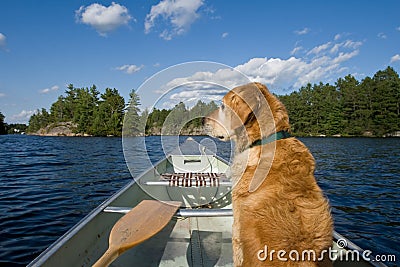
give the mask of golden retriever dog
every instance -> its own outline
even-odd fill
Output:
[[[230,175],[233,182],[232,197],[234,221],[232,235],[234,266],[330,266],[328,251],[332,244],[333,223],[329,205],[314,177],[315,161],[310,152],[304,144],[289,134],[290,128],[288,114],[283,104],[260,83],[251,83],[233,89],[224,96],[220,108],[204,118],[204,125],[208,134],[225,141],[231,140],[235,141],[235,152]]]

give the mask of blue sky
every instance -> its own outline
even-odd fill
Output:
[[[337,78],[350,74],[362,79],[390,66],[400,73],[400,1],[309,1],[239,1],[207,0],[107,1],[1,0],[0,5],[0,110],[5,116],[8,123],[26,123],[33,112],[39,108],[49,108],[66,89],[66,85],[71,83],[76,87],[88,87],[95,84],[102,93],[106,87],[117,88],[127,101],[131,89],[138,89],[143,107],[150,107],[161,98],[161,107],[168,107],[179,101],[191,102],[207,94],[220,96],[222,91],[217,88],[237,85],[243,81],[231,72],[240,72],[250,80],[264,82],[274,93],[285,94],[297,89],[309,82],[334,83]],[[198,86],[202,81],[220,85],[213,88],[205,86],[208,91],[201,93]],[[174,92],[165,93],[167,89],[196,80],[197,86],[182,86]]]

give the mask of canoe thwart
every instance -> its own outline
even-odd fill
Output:
[[[180,217],[186,217],[184,218],[191,217],[232,217],[233,213],[232,209],[180,209],[176,212],[175,216]]]
[[[174,215],[174,216],[179,217],[228,217],[234,216],[233,215],[232,209],[179,209]],[[102,211],[109,213],[127,213],[133,208],[129,207],[118,207],[108,206]]]
[[[182,187],[209,187],[228,186],[232,186],[232,183],[226,179],[226,175],[223,173],[194,173],[191,172],[187,173],[169,173],[161,174],[161,179],[158,181],[144,181],[140,184],[147,185],[169,186]]]
[[[195,186],[219,186],[219,180],[222,175],[225,176],[225,175],[218,173],[193,173],[189,172],[187,173],[166,173],[161,175],[162,180],[168,181],[170,186],[192,187]]]
[[[191,186],[187,186],[184,182],[183,185],[178,185],[172,184],[172,186],[170,181],[162,180],[160,181],[144,181],[140,182],[141,185],[152,186],[166,186],[185,187],[197,187],[199,186],[194,184],[196,183],[191,183]],[[219,186],[226,186],[230,187],[232,186],[232,182],[228,181],[219,181]],[[213,187],[215,186],[206,183],[201,186],[203,187]]]

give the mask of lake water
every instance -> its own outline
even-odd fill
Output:
[[[0,266],[24,266],[81,219],[90,211],[132,179],[125,161],[121,138],[97,138],[16,136],[0,136]],[[344,138],[301,138],[313,154],[317,162],[316,178],[328,197],[332,206],[336,230],[363,248],[371,250],[376,254],[396,254],[396,259],[400,259],[400,219],[399,215],[400,207],[399,195],[400,179],[400,139]],[[136,162],[132,166],[132,175],[137,176],[151,165],[147,158],[154,162],[164,157],[160,137],[148,137],[134,140],[130,158]],[[216,142],[216,151],[227,159],[230,155],[229,143]],[[163,142],[166,151],[171,150],[176,144],[176,138],[167,138]],[[194,137],[199,142],[210,143],[210,139],[206,137]],[[186,138],[180,137],[179,143]],[[146,149],[142,145],[145,139]]]

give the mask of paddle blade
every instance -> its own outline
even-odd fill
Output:
[[[92,266],[107,266],[120,255],[127,250],[150,238],[163,229],[168,223],[181,205],[181,202],[170,201],[168,202],[162,202],[155,200],[143,200],[128,213],[119,219],[114,226],[111,231],[109,239],[109,247],[106,253]]]

